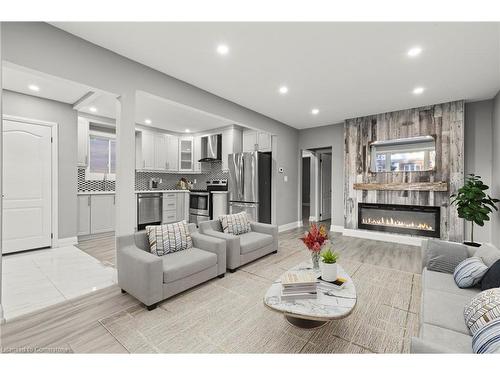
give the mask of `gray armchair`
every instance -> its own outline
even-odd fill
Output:
[[[251,232],[245,233],[238,236],[224,233],[219,220],[212,220],[199,223],[200,232],[211,237],[226,240],[226,264],[230,272],[234,272],[239,267],[261,257],[271,253],[277,253],[278,247],[278,227],[275,225],[253,222],[251,224]]]
[[[198,232],[194,224],[190,224],[189,228],[193,242],[193,247],[189,249],[172,253],[159,257],[149,252],[149,242],[145,231],[141,231],[131,235],[117,237],[117,261],[118,283],[123,292],[129,293],[147,306],[148,310],[156,308],[158,302],[218,276],[224,277],[226,266],[226,245],[225,241],[204,235]]]

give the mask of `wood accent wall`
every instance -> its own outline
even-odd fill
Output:
[[[463,242],[464,232],[463,220],[458,217],[455,207],[450,207],[449,196],[457,191],[464,183],[464,100],[446,103],[351,119],[346,120],[344,125],[345,141],[345,175],[344,184],[345,206],[344,211],[345,219],[344,227],[350,229],[357,229],[358,215],[358,202],[433,206],[441,206],[441,239]],[[436,167],[434,171],[411,172],[388,172],[374,173],[370,172],[370,154],[369,143],[378,140],[388,140],[420,136],[436,135]],[[356,190],[354,184],[410,184],[422,182],[442,182],[448,182],[448,192],[408,190],[398,191],[382,190]]]

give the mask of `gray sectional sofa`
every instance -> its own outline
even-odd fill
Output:
[[[117,237],[117,259],[118,283],[123,292],[127,292],[146,305],[149,310],[155,309],[158,302],[218,276],[223,277],[226,270],[226,241],[204,235],[198,232],[194,224],[188,224],[194,246],[189,249],[171,253],[161,257],[150,253],[148,239],[145,231],[141,231],[132,235]]]
[[[472,337],[468,328],[465,323],[463,314],[465,305],[469,303],[471,299],[482,291],[478,288],[459,289],[456,284],[452,274],[427,270],[427,260],[428,240],[423,240],[421,248],[422,252],[422,295],[419,333],[419,337],[413,337],[411,343],[411,353],[472,353]],[[489,268],[496,258],[500,258],[500,250],[489,244],[484,244],[482,251],[488,250],[489,254],[487,258],[480,256]],[[479,248],[466,246],[458,243],[446,242],[446,246],[451,246],[465,248],[469,257],[475,255]]]
[[[200,232],[214,238],[222,239],[226,241],[226,253],[227,267],[231,273],[239,267],[268,254],[277,252],[278,248],[278,227],[275,225],[253,222],[251,222],[251,232],[245,233],[237,236],[224,233],[219,220],[212,220],[199,223]]]

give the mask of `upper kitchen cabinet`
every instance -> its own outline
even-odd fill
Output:
[[[171,171],[174,172],[178,170],[179,164],[179,139],[177,136],[167,135],[166,138],[166,149],[167,161],[166,159],[167,167],[167,171]]]
[[[193,137],[180,137],[179,142],[179,171],[194,171],[194,151],[193,149],[194,141]]]
[[[222,155],[222,170],[227,171],[228,169],[228,155],[230,154],[242,152],[242,130],[238,127],[232,126],[225,129],[222,134],[222,147],[221,151]]]
[[[245,129],[243,132],[243,152],[260,151],[266,152],[272,150],[271,141],[271,134],[264,132],[257,131],[249,129]]]
[[[154,170],[157,162],[156,163],[155,150],[156,134],[151,132],[144,131],[136,133],[136,169],[147,170]]]
[[[201,136],[195,136],[193,137],[194,159],[194,168],[193,168],[195,172],[201,172],[202,170],[202,163],[198,161],[202,158],[201,149]]]
[[[77,166],[82,167],[88,167],[89,137],[89,122],[86,118],[78,117],[78,129],[77,133],[78,141],[78,147],[77,154],[78,152]]]

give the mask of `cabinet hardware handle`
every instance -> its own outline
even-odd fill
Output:
[[[143,168],[145,168],[146,163],[144,159],[143,162]]]
[[[88,206],[91,206],[91,197],[89,194],[88,199]]]

